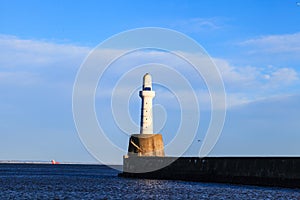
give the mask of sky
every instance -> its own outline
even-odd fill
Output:
[[[269,155],[296,156],[300,155],[300,148],[298,142],[300,138],[300,82],[299,78],[300,48],[300,7],[298,1],[286,0],[261,1],[257,0],[204,1],[84,1],[10,1],[0,0],[0,160],[17,160],[46,161],[54,159],[63,162],[98,163],[94,152],[89,152],[75,126],[72,109],[72,93],[77,74],[81,66],[95,47],[115,35],[128,30],[146,27],[157,27],[170,29],[183,33],[201,45],[210,56],[217,67],[223,80],[226,93],[226,118],[220,138],[210,154],[212,156],[264,156]],[[197,155],[207,129],[212,110],[208,91],[202,78],[195,77],[188,64],[178,60],[171,53],[155,50],[134,52],[117,60],[106,73],[96,92],[95,101],[96,115],[108,138],[117,146],[126,152],[129,135],[138,131],[140,104],[138,95],[139,85],[128,80],[142,81],[140,75],[150,70],[153,74],[153,81],[169,78],[163,75],[161,66],[145,66],[135,70],[134,66],[153,62],[173,66],[190,81],[197,98],[201,116],[196,136],[185,155]],[[155,130],[162,133],[166,144],[171,142],[180,123],[180,101],[189,102],[190,98],[175,100],[188,91],[179,91],[181,85],[173,81],[173,86],[154,84],[153,88],[157,92],[154,100]],[[127,87],[114,94],[127,101],[124,112],[120,114],[126,117],[129,113],[133,126],[117,127],[113,121],[112,96],[115,86],[122,78],[121,65],[123,72],[133,70],[127,80]],[[113,164],[121,164],[122,155],[115,155],[108,152],[99,152],[109,155]],[[198,114],[187,107],[189,114]],[[111,56],[120,49],[112,49]],[[121,103],[117,101],[117,106],[124,107]]]

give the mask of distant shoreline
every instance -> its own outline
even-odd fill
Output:
[[[0,160],[0,164],[50,164],[52,165],[51,161],[26,161],[10,160]],[[73,162],[60,162],[60,164],[64,165],[68,164],[73,165],[103,165],[105,164],[97,163],[89,163]],[[110,166],[120,166],[117,164],[110,164],[112,165],[107,165]]]

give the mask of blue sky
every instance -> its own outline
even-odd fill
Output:
[[[0,160],[49,160],[54,159],[66,162],[95,162],[94,158],[88,153],[77,135],[72,113],[72,96],[73,84],[81,64],[92,49],[101,42],[115,34],[131,29],[146,27],[159,27],[173,29],[189,36],[203,46],[215,62],[223,78],[227,95],[227,115],[223,131],[219,141],[213,150],[211,155],[300,155],[300,149],[297,143],[300,139],[299,109],[300,91],[299,69],[300,57],[300,8],[295,0],[282,1],[239,1],[89,1],[85,2],[63,1],[0,1],[0,154]],[[138,124],[139,106],[132,106],[140,102],[138,96],[132,96],[130,110],[133,120]],[[148,60],[154,59],[158,60],[164,52],[160,52],[155,59],[146,53],[141,56],[133,55],[122,62],[130,63],[142,58]],[[209,115],[204,108],[198,137],[202,139],[202,133],[208,123]],[[157,98],[160,90],[166,96],[165,100],[156,100],[162,105],[168,101],[168,92],[157,85]],[[128,138],[124,137],[119,141],[118,132],[108,137],[118,138],[118,145],[126,147]],[[193,154],[199,145],[196,140],[192,145],[188,154]],[[204,100],[200,103],[205,109],[209,102],[205,97],[198,94]],[[179,119],[170,114],[166,124],[168,124]],[[97,103],[103,101],[101,91],[97,91]],[[110,162],[119,163],[121,158],[115,158]],[[172,130],[166,125],[165,131]],[[105,119],[99,121],[109,124]],[[173,111],[165,107],[168,113]],[[171,137],[165,136],[167,142]],[[166,112],[162,109],[156,112]]]

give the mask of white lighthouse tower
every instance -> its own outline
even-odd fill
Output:
[[[143,77],[143,83],[142,90],[138,93],[142,100],[141,111],[140,134],[132,134],[129,140],[128,152],[128,156],[164,156],[164,148],[163,139],[161,134],[153,134],[153,122],[152,105],[152,101],[155,96],[155,92],[152,89],[152,79],[150,74],[146,73]]]
[[[142,99],[141,113],[140,130],[140,134],[153,134],[153,120],[152,103],[152,99],[155,97],[155,93],[156,92],[152,91],[152,79],[150,74],[148,73],[146,73],[143,78],[143,84],[142,91],[139,92],[139,95]]]

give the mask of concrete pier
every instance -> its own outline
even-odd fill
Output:
[[[207,157],[203,158],[193,157],[182,157],[178,158],[172,157],[129,157],[124,159],[123,172],[118,176],[136,178],[161,179],[182,180],[188,181],[211,182],[227,183],[251,185],[288,187],[293,188],[300,188],[300,157]],[[152,168],[157,168],[157,170],[139,174],[148,166],[152,166]],[[166,167],[159,168],[157,167],[164,165]]]

